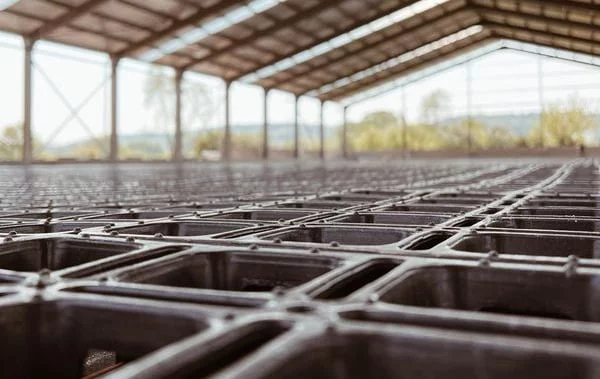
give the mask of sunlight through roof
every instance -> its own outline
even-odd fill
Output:
[[[352,75],[323,86],[317,90],[307,93],[307,95],[320,95],[334,90],[364,79],[410,61],[454,43],[479,33],[484,29],[481,25],[476,25],[430,43],[405,53]]]
[[[207,37],[217,34],[234,25],[242,22],[256,15],[266,11],[288,0],[254,0],[223,15],[200,25],[193,29],[163,43],[141,55],[139,59],[149,62],[153,62],[169,54],[173,53],[193,44],[198,42]]]
[[[422,0],[362,26],[358,27],[347,33],[340,35],[306,50],[261,69],[255,72],[242,77],[240,81],[248,83],[252,83],[268,77],[297,65],[305,62],[367,36],[380,31],[394,24],[415,16],[444,3],[450,0]]]

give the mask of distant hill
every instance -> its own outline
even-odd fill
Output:
[[[539,114],[534,113],[515,115],[476,115],[475,119],[489,126],[502,127],[508,128],[514,133],[522,136],[527,135],[539,119]],[[163,133],[145,133],[119,135],[119,143],[124,146],[144,146],[159,154],[169,154],[171,150],[171,142],[174,136]],[[278,144],[293,143],[294,129],[292,124],[270,124],[269,129],[269,139],[271,144]],[[80,147],[88,144],[92,141],[87,139],[66,144],[56,144],[47,148],[47,152],[67,157]],[[197,131],[187,132],[184,139],[184,150],[191,150],[197,137],[204,133],[215,130],[221,130],[216,126]],[[263,125],[232,125],[232,134],[248,134],[261,135]],[[301,138],[317,141],[319,137],[319,125],[302,125],[300,130]],[[337,128],[325,128],[325,139],[333,138],[337,132]],[[450,118],[441,123],[449,125],[464,118]],[[600,115],[596,115],[598,121],[600,124]]]
[[[146,146],[158,154],[171,152],[171,145],[174,138],[172,134],[143,132],[135,134],[127,134],[119,135],[119,144],[123,146]],[[273,124],[269,126],[269,139],[271,144],[279,144],[292,143],[294,136],[294,129],[292,124]],[[49,146],[45,149],[48,153],[63,156],[67,156],[72,155],[72,152],[83,146],[93,143],[92,139],[86,139],[64,144],[55,143]],[[188,150],[193,149],[194,142],[201,135],[208,132],[216,130],[221,130],[222,126],[202,129],[191,132],[186,131],[184,142],[184,150]],[[233,134],[247,134],[262,135],[263,125],[234,125],[231,129]],[[319,136],[319,125],[301,125],[300,134],[302,138],[314,140],[318,140]],[[325,128],[325,139],[335,136],[336,128]]]
[[[507,128],[516,135],[522,136],[527,135],[532,128],[536,125],[539,119],[539,113],[530,113],[532,114],[514,115],[481,115],[475,116],[475,119],[480,122],[491,127],[500,127]]]
[[[510,115],[506,114],[496,115],[475,115],[474,119],[490,127],[500,127],[507,128],[515,134],[522,136],[527,135],[532,128],[536,125],[539,119],[539,113],[527,113],[529,114]],[[443,124],[451,124],[464,118],[451,118],[443,122]],[[596,115],[597,122],[600,124],[600,115]]]

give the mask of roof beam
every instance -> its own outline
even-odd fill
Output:
[[[581,2],[575,2],[567,0],[542,0],[544,1],[536,0],[513,0],[515,5],[520,6],[523,4],[530,4],[542,7],[546,7],[559,8],[565,10],[575,10],[586,13],[592,12],[595,13],[600,13],[600,4],[593,4]],[[471,0],[474,4],[479,6],[483,5],[476,0]]]
[[[308,61],[302,64],[302,70],[294,70],[294,74],[289,77],[275,81],[271,86],[276,87],[296,80],[305,76],[308,72],[313,73],[320,70],[326,69],[347,59],[352,59],[356,56],[376,48],[380,48],[391,41],[404,37],[408,34],[415,33],[423,29],[430,29],[431,25],[463,12],[468,11],[468,7],[461,7],[449,12],[430,19],[425,19],[422,23],[414,24],[414,18],[410,18],[391,27],[395,28],[404,23],[413,24],[413,26],[404,28],[392,34],[388,34],[382,31],[383,39],[373,44],[365,44],[360,48],[349,53],[331,59],[327,59],[322,62],[315,65],[307,65]],[[430,43],[426,40],[423,44]],[[422,16],[414,16],[418,18]],[[338,77],[336,80],[342,77]],[[262,79],[267,80],[268,78]]]
[[[215,51],[211,54],[205,57],[198,59],[187,66],[183,68],[186,69],[193,65],[201,63],[207,60],[215,60],[239,48],[253,43],[260,39],[271,35],[285,28],[287,28],[303,20],[314,16],[342,2],[344,0],[325,0],[318,3],[318,5],[304,12],[300,12],[288,19],[280,20],[269,27],[251,34],[248,36],[235,41],[229,45]]]
[[[420,0],[407,0],[397,6],[386,10],[386,14],[378,12],[368,18],[352,23],[344,28],[338,30],[332,35],[317,39],[308,45],[297,48],[286,54],[278,55],[261,65],[250,70],[244,71],[237,76],[231,79],[233,80],[237,80],[247,75],[285,59],[289,58],[303,51],[308,50],[331,39],[343,34],[347,33],[359,27],[363,26],[380,18],[387,14],[389,14],[418,2]]]
[[[487,19],[490,14],[502,17],[506,20],[508,18],[516,18],[522,20],[526,23],[535,22],[543,23],[547,26],[558,26],[571,29],[572,28],[583,30],[593,33],[599,33],[599,27],[586,23],[582,23],[569,20],[559,19],[556,18],[510,10],[500,9],[494,7],[480,6],[473,8],[480,14],[483,19]]]
[[[589,45],[595,48],[600,49],[600,41],[596,41],[584,38],[566,35],[553,32],[549,31],[543,31],[526,27],[507,24],[495,22],[485,21],[482,24],[482,26],[494,29],[501,28],[499,29],[505,28],[510,30],[513,32],[517,32],[533,34],[539,36],[550,38],[553,40],[560,39],[567,41],[571,44],[573,43],[577,43]],[[589,51],[587,54],[591,54]]]
[[[505,26],[503,25],[499,27],[491,27],[491,29],[497,37],[547,47],[583,54],[596,56],[600,56],[600,49],[600,45],[592,45],[592,51],[586,49],[582,49],[573,45],[575,41],[571,41],[569,37],[561,37],[567,42],[567,46],[564,44],[558,44],[554,42],[556,41],[548,42],[543,41],[548,37],[544,32],[540,32],[528,30],[523,30],[523,28],[518,28],[511,26]],[[518,33],[524,33],[529,34],[532,38],[528,38],[516,35]],[[588,41],[587,45],[591,45]],[[595,53],[594,51],[598,51],[599,53]]]
[[[510,41],[517,43],[521,43],[543,47],[570,53],[577,54],[581,54],[585,56],[590,56],[590,54],[578,51],[574,51],[571,49],[542,42],[537,42],[524,38],[517,36],[507,36],[502,34],[495,31],[492,31],[494,38],[503,40]],[[600,67],[600,64],[596,64],[590,61],[576,60],[571,59],[550,54],[542,52],[534,52],[520,48],[508,46],[507,49],[515,50],[538,55],[554,59],[557,59],[570,62],[574,62],[578,64],[586,65],[591,66],[596,68]]]
[[[345,77],[351,77],[363,71],[368,70],[372,67],[377,65],[382,64],[389,60],[402,55],[421,48],[431,44],[450,35],[454,34],[466,29],[481,24],[478,22],[468,24],[464,25],[460,25],[457,29],[450,32],[445,35],[435,37],[428,40],[421,40],[421,43],[410,48],[399,52],[392,57],[381,60],[372,66],[353,71],[353,72],[336,78],[330,81],[326,82],[321,82],[318,86],[306,89],[304,93],[318,90],[322,87],[332,84],[341,79]]]
[[[188,26],[193,26],[214,15],[218,14],[235,5],[241,2],[241,0],[223,0],[205,8],[199,9],[188,17],[173,22],[167,27],[154,33],[130,46],[119,51],[116,55],[123,56],[127,56],[132,55],[143,47],[152,45],[162,39],[171,35]]]
[[[89,0],[82,4],[71,8],[61,16],[44,24],[30,35],[29,38],[35,40],[43,38],[63,26],[68,24],[72,21],[85,14],[90,12],[108,1],[109,0]]]
[[[461,54],[465,51],[469,51],[481,45],[489,39],[492,34],[485,30],[477,34],[473,35],[466,39],[457,41],[454,43],[432,51],[419,57],[386,70],[362,79],[337,88],[317,96],[322,100],[329,100],[336,101],[369,88],[373,87],[397,78],[419,70],[427,66],[453,57]]]

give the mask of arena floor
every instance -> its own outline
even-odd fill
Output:
[[[600,309],[597,305],[600,294],[600,218],[598,161],[586,160],[469,160],[280,164],[182,164],[65,165],[0,168],[0,301],[1,373],[6,378],[93,378],[103,376],[114,378],[391,378],[533,378],[596,378],[600,373]]]

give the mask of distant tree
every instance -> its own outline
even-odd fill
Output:
[[[161,131],[172,132],[174,122],[175,96],[175,87],[173,77],[166,75],[163,69],[152,67],[149,72],[144,87],[144,107],[150,112],[153,131]]]
[[[234,135],[232,138],[232,146],[234,151],[238,150],[243,152],[248,156],[259,157],[262,150],[262,136],[257,134],[249,133],[241,133],[243,134]]]
[[[80,144],[74,148],[71,155],[74,157],[93,160],[106,158],[106,152],[103,148],[103,146],[108,146],[109,142],[109,137],[102,137],[98,140],[89,140],[84,143]]]
[[[170,75],[166,75],[163,70],[153,67],[149,73],[145,85],[145,91],[144,106],[151,112],[152,118],[152,127],[154,131],[161,131],[170,134],[174,134],[175,106],[175,98],[176,98],[174,78]],[[212,95],[213,91],[203,84],[189,80],[184,80],[182,84],[182,125],[185,134],[185,129],[201,129],[207,126],[219,109],[219,105]]]
[[[17,161],[23,159],[23,142],[24,138],[23,131],[23,123],[5,126],[0,132],[0,161]],[[36,159],[47,160],[53,160],[57,157],[48,152],[40,151],[40,145],[35,135],[32,135],[32,145],[35,156]]]
[[[139,158],[140,159],[168,159],[170,155],[170,151],[166,150],[157,142],[149,140],[141,140],[135,141],[120,146],[119,152],[119,156],[123,159]]]
[[[393,113],[386,111],[377,111],[367,114],[359,123],[350,123],[348,126],[348,135],[349,145],[352,150],[359,151],[376,151],[391,148],[390,144],[394,145],[395,139],[395,135],[391,141],[388,138],[395,133],[395,130],[400,129],[400,125],[399,121]]]
[[[375,111],[377,112],[370,113],[365,116],[361,122],[362,124],[366,124],[377,128],[394,127],[398,125],[399,121],[396,116],[392,113],[387,111]]]
[[[499,130],[489,128],[481,121],[474,119],[470,121],[465,119],[451,125],[444,127],[443,132],[443,144],[446,148],[459,149],[467,149],[469,146],[469,140],[470,138],[471,149],[484,149],[492,147],[492,130],[499,135],[503,132]]]
[[[22,159],[23,143],[23,128],[22,124],[17,124],[5,127],[2,131],[0,137],[0,160],[5,161],[11,161],[18,160]]]
[[[447,92],[441,89],[437,89],[424,97],[420,104],[421,112],[421,119],[423,123],[430,125],[437,125],[446,115],[451,102],[451,97]]]
[[[549,106],[542,112],[539,123],[532,130],[529,137],[531,145],[540,145],[543,137],[544,146],[573,146],[585,143],[585,135],[597,127],[597,122],[589,108],[590,108],[584,101],[576,97],[571,97],[565,105],[555,104]]]
[[[505,127],[496,126],[487,128],[488,142],[486,148],[492,148],[496,149],[511,148],[516,147],[520,144],[522,139],[507,128]]]
[[[353,144],[354,150],[361,151],[376,151],[385,149],[385,135],[384,131],[381,127],[377,127],[373,125],[367,125],[354,137]]]
[[[408,125],[407,132],[407,145],[409,150],[435,150],[443,147],[443,137],[439,128],[432,125],[424,124],[416,124],[414,125]]]
[[[409,150],[466,149],[470,138],[472,149],[498,149],[518,147],[529,147],[538,145],[543,130],[545,145],[550,146],[574,146],[585,142],[586,137],[597,127],[596,119],[588,106],[578,98],[573,98],[563,105],[554,105],[547,108],[542,115],[542,123],[537,125],[527,137],[518,136],[507,127],[486,125],[475,118],[469,122],[465,120],[442,126],[439,122],[447,98],[442,91],[436,91],[425,99],[422,106],[428,119],[433,122],[406,125],[406,142]],[[355,151],[372,151],[397,150],[403,147],[404,136],[403,123],[390,112],[380,111],[366,115],[360,122],[348,124],[348,141],[351,149]]]
[[[194,144],[194,152],[197,157],[201,157],[203,152],[206,150],[219,150],[221,142],[223,136],[223,132],[216,130],[212,130],[201,134],[195,139]]]

